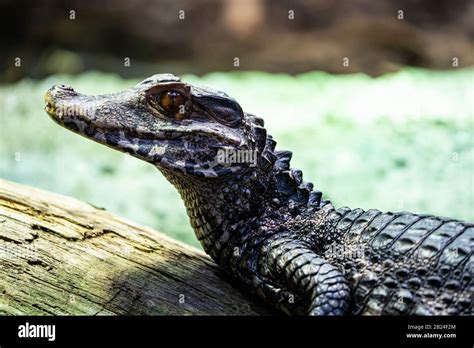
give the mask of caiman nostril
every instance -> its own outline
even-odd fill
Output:
[[[55,85],[57,86],[57,88],[68,91],[73,91],[75,90],[71,87],[64,84]]]

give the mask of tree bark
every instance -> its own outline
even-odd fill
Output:
[[[115,216],[104,209],[67,197],[0,179],[0,314],[15,315],[248,315],[270,314],[274,313],[262,304],[258,304],[229,279],[209,257],[199,250],[176,241],[150,228],[143,227]]]

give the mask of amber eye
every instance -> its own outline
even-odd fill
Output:
[[[161,108],[168,113],[173,114],[177,114],[179,113],[184,114],[185,100],[184,96],[178,91],[170,90],[172,91],[166,91],[159,94],[156,99]]]

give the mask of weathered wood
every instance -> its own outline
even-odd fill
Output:
[[[97,208],[78,200],[0,179],[0,314],[62,315],[251,315],[271,313],[267,308],[255,302],[235,287],[215,264],[203,252],[174,240],[150,228],[146,228],[117,217],[103,209]]]

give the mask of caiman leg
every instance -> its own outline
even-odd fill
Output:
[[[278,292],[280,296],[276,299],[277,304],[283,311],[295,311],[311,315],[341,315],[349,313],[350,301],[350,290],[349,285],[342,273],[335,267],[312,251],[304,242],[296,241],[289,236],[285,237],[280,236],[276,238],[267,240],[262,246],[259,267],[260,272],[266,280],[266,284],[277,284],[276,288],[271,286],[266,289],[274,292]],[[292,306],[293,297],[302,298],[301,303]]]

